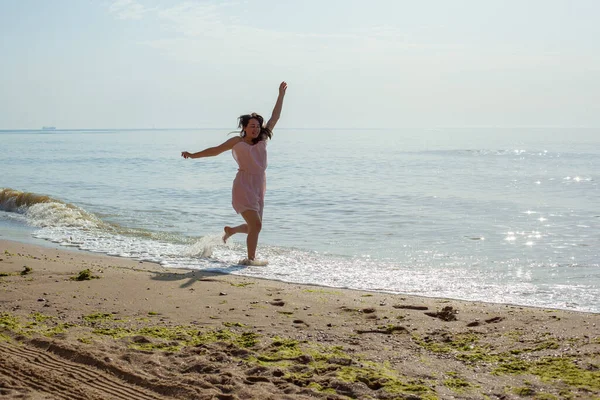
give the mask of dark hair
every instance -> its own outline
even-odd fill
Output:
[[[255,144],[261,141],[273,138],[271,130],[264,126],[264,121],[263,117],[255,113],[243,115],[238,118],[238,128],[242,128],[241,129],[240,133],[243,138],[245,135],[244,128],[246,128],[249,123],[251,119],[255,119],[258,121],[261,128],[259,135],[251,141]]]

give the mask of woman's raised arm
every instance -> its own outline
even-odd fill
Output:
[[[282,109],[284,99],[287,87],[287,83],[285,81],[280,84],[279,89],[279,94],[274,108],[271,117],[267,123],[266,128],[272,131],[280,117]]]

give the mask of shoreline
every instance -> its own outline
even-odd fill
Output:
[[[115,392],[130,393],[124,398],[322,399],[372,398],[377,399],[515,399],[527,396],[538,399],[600,397],[600,314],[566,310],[394,294],[290,283],[203,271],[169,268],[153,263],[71,249],[49,247],[0,239],[0,351],[7,356],[0,360],[0,394],[12,398],[52,396],[87,399],[122,398]],[[76,280],[87,269],[89,279]],[[87,375],[99,377],[91,383]]]
[[[322,285],[311,283],[303,283],[287,281],[278,279],[264,278],[254,276],[238,275],[230,274],[226,272],[219,272],[210,270],[209,273],[228,275],[272,282],[279,282],[283,284],[320,287],[321,288],[335,290],[346,290],[396,296],[407,296],[415,298],[436,299],[443,300],[481,303],[493,305],[504,305],[509,306],[531,308],[543,310],[559,310],[600,315],[600,312],[584,310],[580,310],[568,307],[555,307],[515,303],[465,299],[452,297],[433,296],[369,289],[363,289]],[[86,250],[80,248],[76,246],[64,246],[58,243],[32,236],[25,237],[35,231],[31,230],[23,231],[25,234],[19,235],[20,239],[8,239],[0,234],[0,242],[5,241],[30,245],[38,247],[86,254],[92,256],[96,256],[114,258],[157,265],[158,267],[173,270],[183,269],[189,271],[196,271],[201,272],[204,270],[196,269],[189,269],[177,267],[164,267],[158,263],[146,260],[140,261],[139,259]]]

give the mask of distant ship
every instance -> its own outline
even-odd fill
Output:
[[[56,127],[52,126],[44,126],[43,125],[42,130],[56,130]]]

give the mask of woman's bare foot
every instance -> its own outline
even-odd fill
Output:
[[[268,262],[265,260],[255,260],[257,259],[250,260],[246,258],[244,259],[239,261],[239,265],[252,266],[264,266],[268,265]]]
[[[226,243],[227,239],[232,236],[235,232],[231,227],[227,226],[224,227],[224,232],[225,232],[222,238],[223,242]]]

